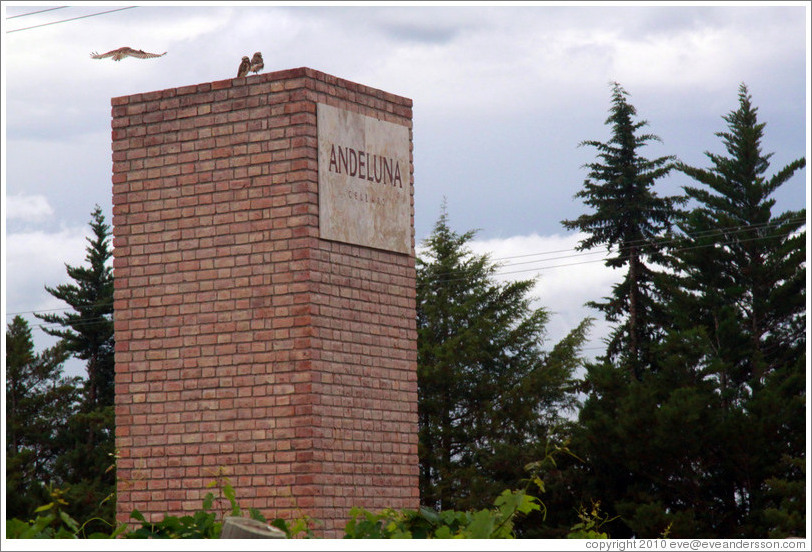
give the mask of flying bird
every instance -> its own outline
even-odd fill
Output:
[[[143,59],[160,57],[166,55],[166,52],[159,54],[146,52],[142,50],[138,50],[128,47],[122,47],[103,54],[99,54],[95,52],[90,53],[92,59],[96,59],[111,58],[115,61],[119,61],[126,57],[134,57]]]
[[[255,52],[251,60],[251,64],[250,71],[254,73],[258,73],[260,71],[264,68],[264,63],[261,52]]]
[[[247,75],[251,67],[251,62],[247,56],[243,56],[240,64],[238,70],[237,78],[248,76]]]

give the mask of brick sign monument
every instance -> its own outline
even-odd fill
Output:
[[[267,517],[297,517],[304,513],[321,522],[318,535],[340,537],[350,508],[417,508],[418,504],[415,276],[413,224],[412,100],[303,68],[114,98],[112,102],[116,375],[117,512],[123,522],[135,507],[152,520],[196,511],[218,475],[228,477],[243,508],[256,507]]]

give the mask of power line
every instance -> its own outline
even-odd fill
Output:
[[[674,249],[673,252],[680,252],[716,246],[723,246],[742,243],[783,236],[783,232],[778,234],[774,234],[746,239],[734,240],[723,242],[715,242],[707,244],[693,246]],[[598,262],[609,260],[609,256],[601,259],[560,264],[519,270],[506,272],[497,273],[496,275],[504,275],[545,270]],[[438,280],[442,282],[456,281],[465,278],[455,278],[457,279]],[[544,262],[543,260],[537,262]]]
[[[30,325],[31,328],[40,328],[46,331],[46,325],[49,329],[56,327],[64,327],[66,331],[80,327],[85,327],[94,325],[103,322],[113,322],[113,318],[95,317],[94,318],[82,319],[77,320],[70,324],[64,325],[59,322],[45,322]]]
[[[687,237],[694,239],[711,237],[717,235],[723,235],[729,233],[736,233],[744,231],[782,224],[792,224],[801,222],[805,222],[806,218],[798,218],[783,220],[776,220],[758,224],[748,225],[740,225],[706,230],[690,234],[680,235],[652,240],[643,239],[630,241],[627,246],[618,249],[618,252],[626,250],[632,247],[651,245],[665,245],[678,241]],[[507,260],[517,258],[522,258],[574,251],[579,251],[578,247],[545,252],[533,253],[492,258],[493,261]]]
[[[7,313],[6,317],[7,316],[11,316],[25,314],[33,314],[42,313],[57,312],[69,310],[68,308],[56,308],[58,309],[38,310],[20,311],[12,313]]]
[[[23,31],[46,26],[78,20],[121,11],[131,9],[138,7],[139,6],[131,6],[127,7],[121,8],[76,17],[52,22],[41,24],[9,31],[6,31],[7,34],[16,32]]]
[[[682,240],[686,238],[697,239],[732,234],[784,224],[791,224],[805,222],[805,218],[795,218],[782,221],[773,221],[752,225],[741,225],[707,230],[690,234],[681,235],[653,240],[637,240],[629,242],[629,246],[618,248],[617,253],[628,250],[635,246],[645,245],[652,246],[662,246]],[[603,253],[602,251],[586,252],[581,251],[577,248],[569,248],[549,251],[491,258],[489,260],[496,262],[506,260],[549,255],[559,253],[578,252],[574,254],[532,261],[525,261],[517,263],[509,263],[499,266],[506,267],[566,258],[595,255]]]
[[[62,9],[69,6],[59,6],[61,7],[56,7],[22,14],[6,17],[7,20],[42,13]]]
[[[711,238],[718,236],[726,236],[754,230],[765,229],[772,226],[777,226],[784,223],[793,223],[805,220],[801,218],[784,221],[775,221],[754,225],[746,225],[709,230],[698,232],[688,235],[682,235],[645,242],[641,240],[637,245],[648,246],[662,246],[681,241],[687,238],[694,240]],[[577,253],[573,255],[568,255],[532,261],[526,261],[515,263],[510,263],[505,266],[516,266],[522,264],[529,264],[539,262],[575,257],[583,255],[593,255],[603,253],[600,251],[593,252]],[[631,249],[636,246],[627,246],[616,249],[617,254]],[[511,257],[505,257],[505,259],[547,254],[541,253]],[[686,248],[679,248],[674,251],[681,251]],[[736,243],[732,239],[729,243]],[[561,250],[564,252],[574,250]]]
[[[797,218],[784,221],[776,221],[755,225],[730,227],[721,229],[709,230],[686,236],[662,239],[659,244],[663,245],[687,238],[695,240],[702,238],[706,239],[740,233],[752,230],[758,230],[789,223],[801,222],[806,219]],[[727,241],[677,248],[670,252],[676,252],[687,251],[704,247],[729,245],[782,236],[784,233],[773,234],[746,239],[738,239],[732,238]],[[504,275],[544,270],[606,261],[613,258],[606,256],[599,259],[554,265],[504,272],[497,272],[496,275]],[[602,250],[595,252],[581,252],[569,255],[502,265],[496,268],[502,269],[525,264],[542,263],[554,260],[602,254]],[[459,270],[446,273],[437,273],[435,282],[448,282],[461,280],[472,269],[462,268]],[[506,259],[531,256],[545,255],[547,253],[537,253],[501,258]],[[617,255],[632,248],[627,247],[618,249]],[[648,242],[652,245],[657,245],[657,241]],[[575,251],[576,250],[560,250],[557,252]],[[443,278],[450,275],[452,278]]]
[[[792,224],[806,221],[802,218],[786,219],[751,225],[741,225],[707,230],[686,235],[646,242],[650,245],[663,245],[687,238],[694,239],[704,238],[704,239],[766,228],[783,224]],[[497,269],[511,268],[520,265],[549,262],[550,261],[571,258],[592,256],[605,253],[603,251],[581,252],[574,248],[500,257],[490,259],[495,261],[548,255],[558,253],[577,252],[573,254],[501,265]],[[497,272],[496,275],[505,275],[579,265],[607,261],[608,257],[597,259],[504,272]],[[679,248],[673,251],[684,251],[716,245],[728,245],[781,236],[782,234],[765,235],[745,240],[732,240],[724,242],[715,242],[708,244]],[[6,316],[66,311],[71,309],[65,308],[58,309],[19,311],[7,314]],[[446,273],[440,273],[435,276],[449,276],[464,275],[468,269]],[[434,281],[455,281],[460,278],[451,279]],[[629,248],[619,248],[617,254],[627,249]],[[109,304],[98,304],[100,308]]]
[[[494,272],[494,276],[502,276],[530,272],[538,272],[546,270],[607,261],[609,257],[591,260],[536,267],[511,271]],[[755,241],[770,238],[784,236],[783,233],[774,234],[746,239],[731,240],[724,242],[717,242],[674,249],[672,252],[679,252],[717,246],[724,246]],[[437,273],[431,283],[445,283],[463,280],[469,269],[462,268],[458,271],[447,273]],[[542,260],[536,261],[542,263],[552,259]],[[576,257],[581,255],[576,254],[571,257]],[[445,278],[445,276],[453,276],[449,278]],[[506,268],[510,268],[509,264]]]
[[[782,221],[774,221],[753,225],[742,225],[704,231],[678,238],[666,238],[658,241],[663,244],[672,242],[685,237],[693,239],[727,235],[789,223],[801,222],[806,220],[799,218]],[[781,237],[784,233],[779,233],[742,240],[733,239],[723,242],[717,242],[674,249],[674,253],[713,246],[721,246],[742,243],[775,237]],[[608,257],[597,259],[511,271],[496,272],[496,275],[505,275],[593,263],[607,261]],[[496,268],[508,268],[524,264],[540,263],[569,258],[590,256],[604,253],[601,251],[594,252],[580,252],[570,255],[507,264]],[[575,249],[562,249],[552,251],[502,257],[491,259],[496,260],[528,257],[545,255],[562,252],[578,251]],[[58,309],[21,311],[6,314],[12,316],[20,314],[27,314],[66,311],[70,308],[62,308]],[[462,268],[461,270],[447,273],[441,273],[434,275],[439,277],[465,274],[467,270]],[[461,278],[446,279],[434,281],[455,281]],[[109,304],[97,304],[98,307],[109,306]],[[656,244],[657,240],[649,243]],[[621,248],[618,252],[628,248]]]
[[[720,236],[735,233],[793,222],[798,222],[805,219],[793,219],[785,221],[776,221],[756,225],[731,227],[701,232],[695,235],[685,236],[694,239],[699,235],[706,234],[704,237]],[[672,252],[680,252],[718,246],[724,246],[784,236],[784,232],[745,239],[732,239],[727,241],[707,243],[674,249]],[[533,272],[607,261],[608,257],[603,258],[508,271],[495,271],[495,276],[503,276],[528,272]],[[432,283],[443,283],[463,280],[467,270],[462,269],[454,272],[435,274]],[[588,252],[571,255],[510,264],[500,268],[508,268],[522,264],[539,263],[568,258],[588,256],[603,253],[601,252]],[[59,309],[19,311],[5,314],[7,317],[23,314],[36,314],[71,310],[71,308],[63,308]],[[576,251],[573,249],[507,257],[502,257],[505,259],[547,254],[559,252]],[[111,302],[90,305],[97,308],[111,306]],[[35,326],[40,327],[59,323],[54,322],[50,323],[45,322]],[[98,318],[85,320],[91,322],[101,320]],[[455,276],[451,278],[443,278],[446,276]]]

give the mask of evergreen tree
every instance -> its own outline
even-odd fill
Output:
[[[682,234],[674,240],[669,261],[676,277],[663,306],[671,316],[671,325],[652,349],[657,358],[657,370],[648,371],[637,381],[607,363],[588,367],[589,392],[571,448],[586,460],[586,467],[570,470],[570,486],[582,491],[581,501],[600,500],[610,515],[620,516],[608,529],[614,537],[749,538],[802,535],[805,510],[803,460],[805,452],[805,255],[804,210],[772,215],[772,192],[806,163],[801,158],[766,179],[769,156],[761,153],[760,142],[764,125],[759,123],[746,88],[741,86],[738,109],[725,117],[729,130],[720,134],[729,156],[709,154],[713,167],[699,170],[679,163],[678,168],[705,186],[684,188],[693,205],[676,218]]]
[[[86,238],[89,243],[86,258],[88,266],[75,267],[66,265],[67,273],[76,283],[63,284],[54,288],[46,286],[46,290],[53,296],[67,303],[74,311],[63,315],[49,314],[36,314],[38,318],[49,324],[61,326],[57,328],[44,327],[45,332],[60,339],[66,351],[87,362],[87,376],[84,405],[87,411],[100,407],[114,405],[114,337],[112,316],[113,312],[113,281],[112,268],[109,263],[113,253],[109,248],[110,228],[106,223],[100,207],[96,206],[92,214],[91,229],[94,237]]]
[[[754,536],[768,536],[764,510],[773,506],[766,481],[772,478],[774,488],[786,476],[802,477],[794,469],[783,469],[805,454],[804,428],[806,343],[805,271],[805,208],[773,215],[773,193],[805,165],[805,158],[796,159],[768,178],[770,154],[763,154],[761,146],[765,124],[758,122],[757,110],[744,83],[739,87],[738,108],[724,117],[728,130],[718,133],[728,155],[706,153],[712,166],[705,170],[680,164],[678,168],[702,186],[685,186],[686,195],[697,205],[683,216],[678,224],[685,235],[674,254],[684,290],[673,310],[681,315],[677,322],[684,327],[702,326],[713,346],[708,376],[715,380],[727,418],[740,420],[749,437],[745,440],[736,439],[731,445],[726,475],[728,503],[737,510],[738,524]],[[794,502],[797,511],[786,515],[803,518],[805,501]]]
[[[46,332],[61,339],[60,343],[65,351],[86,362],[87,372],[80,409],[70,418],[62,445],[65,451],[54,463],[54,472],[70,487],[65,499],[70,503],[69,511],[77,520],[97,517],[112,523],[115,517],[114,502],[111,498],[115,488],[115,474],[112,470],[114,450],[114,378],[113,277],[111,265],[110,228],[106,223],[100,207],[95,206],[90,224],[93,236],[87,238],[88,243],[86,259],[87,266],[66,266],[67,273],[74,282],[45,288],[50,294],[68,304],[72,311],[62,315],[50,314],[37,314],[39,318],[53,327],[44,328]],[[97,529],[103,529],[101,522]]]
[[[746,389],[751,383],[760,388],[766,375],[805,353],[805,232],[800,230],[805,224],[805,209],[788,211],[774,217],[771,211],[776,202],[770,196],[798,170],[806,166],[804,157],[794,161],[769,178],[765,177],[772,154],[762,154],[760,145],[765,124],[757,121],[757,111],[744,84],[739,88],[739,108],[723,118],[728,124],[728,132],[719,132],[729,156],[706,153],[713,166],[707,170],[680,164],[679,169],[705,187],[685,186],[686,195],[698,205],[683,217],[679,225],[685,236],[676,253],[679,260],[676,266],[684,273],[683,286],[689,293],[685,300],[693,300],[690,316],[702,315],[702,322],[718,345],[718,356],[730,364],[724,389],[734,397],[750,392]]]
[[[63,363],[68,357],[59,345],[36,355],[30,329],[26,320],[16,315],[6,330],[6,388],[5,392],[6,430],[6,517],[26,518],[48,498],[43,485],[62,483],[54,474],[54,462],[64,451],[60,446],[71,414],[76,411],[79,397],[78,378],[66,378],[62,376]]]
[[[578,466],[571,485],[584,494],[578,498],[585,503],[598,499],[609,515],[618,517],[607,530],[615,538],[656,538],[665,535],[677,538],[712,538],[720,536],[720,527],[735,527],[735,519],[728,504],[720,499],[721,469],[730,448],[736,442],[727,432],[740,425],[741,419],[723,425],[717,392],[701,368],[711,349],[708,339],[701,330],[680,332],[671,331],[653,350],[659,357],[658,370],[644,373],[640,380],[630,379],[626,373],[606,363],[589,366],[588,378],[590,392],[579,417],[579,427],[574,433],[572,449],[585,460],[586,466]]]
[[[543,309],[531,309],[528,294],[535,283],[531,280],[502,284],[493,281],[497,267],[486,256],[473,255],[467,247],[475,232],[458,234],[450,229],[445,208],[417,262],[419,452],[421,502],[430,507],[444,509],[486,508],[506,486],[515,486],[527,474],[522,470],[527,463],[541,459],[563,410],[573,405],[572,373],[579,364],[579,354],[589,322],[585,321],[548,353],[541,349],[548,313]]]
[[[589,235],[578,246],[579,251],[604,245],[612,256],[606,262],[606,266],[616,268],[629,267],[623,281],[613,287],[613,295],[601,303],[592,301],[589,305],[602,311],[610,322],[619,322],[608,343],[606,359],[612,362],[618,360],[638,379],[643,369],[655,363],[650,346],[662,336],[662,323],[668,318],[661,308],[662,287],[658,283],[659,276],[650,264],[664,261],[662,239],[670,228],[677,198],[660,198],[652,188],[656,181],[669,173],[673,167],[673,157],[669,156],[648,160],[640,154],[640,149],[652,141],[660,141],[657,136],[640,132],[648,123],[644,120],[635,122],[636,110],[627,100],[628,93],[617,83],[613,84],[611,112],[605,123],[611,125],[612,133],[609,142],[591,140],[581,143],[597,148],[599,161],[588,164],[589,173],[582,190],[575,195],[595,211],[561,223],[567,228],[579,230]]]

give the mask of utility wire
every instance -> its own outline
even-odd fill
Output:
[[[743,225],[705,231],[681,237],[695,239],[702,237],[706,238],[738,233],[756,229],[761,229],[786,223],[802,222],[806,219],[798,218],[784,221],[775,221],[754,225]],[[732,239],[724,242],[716,242],[679,248],[672,251],[677,252],[699,249],[712,246],[722,246],[782,236],[783,232],[741,240]],[[606,261],[608,257],[597,259],[537,267],[513,271],[496,272],[496,275],[504,275],[552,269]],[[525,264],[540,263],[568,258],[592,256],[605,253],[601,251],[594,251],[592,252],[580,252],[569,255],[507,264],[498,266],[497,270]],[[447,282],[460,280],[466,273],[468,269],[461,269],[457,271],[436,274],[434,282]],[[491,260],[506,259],[545,255],[562,252],[578,251],[575,249],[564,249],[552,251],[496,258]],[[11,316],[22,314],[57,312],[70,310],[70,308],[60,308],[58,309],[19,311],[5,314]],[[677,238],[667,238],[660,240],[664,243],[675,242]],[[108,306],[113,303],[104,303],[93,306],[101,307]],[[444,276],[457,276],[461,276],[445,280]]]
[[[502,276],[530,272],[538,272],[553,269],[602,262],[609,258],[597,259],[522,269],[512,271],[496,272],[494,276]],[[742,243],[783,236],[782,233],[750,238],[711,243],[680,248],[673,250],[677,252]],[[445,273],[437,274],[430,282],[435,283],[445,283],[464,280],[464,276],[449,278],[443,276],[456,276],[464,273],[464,269],[455,273]],[[21,314],[40,313],[71,310],[71,308],[53,309],[46,311],[22,311],[5,314],[7,317]],[[75,325],[91,324],[103,320],[110,320],[104,317],[96,317],[77,321]],[[42,328],[46,326],[63,325],[58,322],[44,322],[33,326]],[[103,307],[113,305],[108,302],[88,305],[94,307]],[[544,262],[551,259],[536,261],[537,262]]]
[[[796,218],[783,221],[774,221],[753,225],[742,225],[706,230],[687,235],[676,235],[672,237],[662,238],[655,240],[636,240],[628,243],[637,246],[641,245],[655,246],[665,245],[688,238],[694,239],[705,238],[721,235],[731,234],[783,224],[793,224],[799,222],[805,222],[805,218]],[[498,263],[498,261],[555,254],[559,253],[578,252],[572,255],[515,263],[508,263],[500,266],[514,266],[520,264],[529,264],[534,262],[580,256],[588,256],[602,253],[602,251],[588,252],[581,251],[577,248],[570,248],[541,252],[491,258],[488,260]],[[617,253],[628,250],[631,246],[618,248]]]
[[[56,308],[58,309],[38,310],[20,311],[12,313],[7,313],[6,316],[11,316],[25,314],[37,314],[55,312],[70,310],[67,308]],[[100,305],[103,306],[105,305]]]
[[[495,272],[496,277],[527,272],[539,271],[607,261],[610,257],[603,257],[598,259],[551,265],[509,271]],[[688,237],[695,238],[703,233],[707,236],[719,236],[772,226],[788,221],[776,221],[776,222],[747,226],[736,226],[717,230],[701,232]],[[783,236],[783,233],[779,233],[745,239],[734,239],[722,242],[714,242],[706,244],[677,248],[674,252],[688,251],[708,247],[723,246]],[[554,260],[595,255],[604,253],[600,251],[596,251],[548,258],[503,265],[496,268],[507,268],[524,264],[542,263]],[[434,282],[442,283],[458,281],[464,279],[467,269],[452,272],[435,274]],[[14,316],[20,314],[28,314],[66,311],[71,309],[69,308],[46,310],[22,311],[6,313],[6,316]],[[517,255],[513,257],[502,257],[506,259],[522,257],[533,255],[543,255],[558,252],[575,251],[571,249],[563,249],[546,253],[535,253],[528,255]],[[101,303],[92,306],[101,307],[109,306],[113,303]],[[804,219],[792,219],[796,222]],[[455,276],[452,278],[445,278],[445,276]],[[666,239],[666,242],[674,240]]]
[[[793,222],[799,222],[805,219],[793,219],[786,221],[777,221],[757,225],[733,227],[702,232],[692,235],[670,238],[660,240],[659,246],[687,238],[694,240],[700,238],[725,237],[729,235],[754,230],[758,230]],[[555,265],[508,272],[497,272],[497,275],[501,275],[577,265],[623,258],[620,254],[632,248],[627,247],[618,249],[615,257],[604,256],[600,259]],[[678,252],[718,245],[722,246],[748,242],[756,240],[784,236],[784,233],[773,234],[746,239],[732,239],[722,242],[717,242],[674,249],[672,252]],[[509,268],[524,264],[540,263],[567,258],[582,257],[604,253],[602,250],[593,252],[581,252],[563,256],[513,263],[502,264],[496,268],[500,269]],[[438,280],[443,282],[456,281],[463,278],[444,279],[443,276],[464,276],[470,269],[463,268],[457,271],[437,274]],[[503,257],[503,259],[515,258],[533,255],[543,255],[547,253],[534,254],[511,257]],[[649,245],[659,245],[656,241]],[[575,250],[559,250],[563,252]]]
[[[56,7],[22,14],[6,17],[7,20],[42,13],[62,9],[69,6],[62,6],[60,7]]]
[[[804,220],[799,218],[786,221],[776,221],[755,225],[732,227],[703,231],[688,235],[683,235],[646,242],[645,245],[652,246],[661,246],[684,240],[688,238],[695,241],[699,239],[706,239],[710,237],[723,236],[767,228],[771,226],[776,226],[785,223],[792,223]],[[543,259],[540,260],[509,263],[503,266],[516,266],[522,264],[528,264],[550,260],[569,258],[584,255],[591,255],[603,253],[601,250],[594,252],[584,252],[568,255]],[[524,257],[538,255],[544,255],[547,253],[540,253],[513,257],[503,257],[506,259]],[[619,254],[624,251],[630,250],[633,246],[628,246],[617,249],[616,253]],[[674,250],[679,252],[685,248]],[[572,251],[574,250],[564,250],[561,252]]]
[[[83,19],[116,12],[135,8],[138,6],[130,6],[128,7],[121,8],[76,17],[52,22],[41,24],[9,31],[6,31],[7,34],[22,31],[28,30],[41,27]]]
[[[495,272],[494,276],[500,276],[530,272],[539,272],[545,270],[608,261],[609,257],[591,260],[530,268],[511,271]],[[770,238],[784,236],[783,233],[755,237],[754,238],[733,240],[724,242],[718,242],[675,249],[672,251],[677,252],[699,249],[707,247],[724,246],[755,241]],[[462,269],[456,272],[436,274],[430,283],[445,283],[464,280],[468,269]],[[545,260],[540,260],[539,262],[545,262]],[[445,276],[452,276],[446,279]]]
[[[777,220],[759,224],[749,225],[740,225],[707,230],[693,233],[689,235],[676,235],[672,237],[662,238],[655,240],[651,240],[641,239],[628,242],[629,246],[620,249],[618,251],[626,250],[630,246],[653,245],[665,245],[688,237],[694,239],[729,233],[735,233],[743,231],[782,224],[793,224],[799,222],[803,222],[807,219],[801,217],[782,221]],[[522,258],[574,251],[578,251],[578,247],[573,249],[566,249],[543,252],[493,258],[490,260],[494,261],[507,260],[517,258]]]
[[[664,245],[678,240],[687,238],[695,240],[701,238],[705,239],[720,236],[724,236],[786,224],[792,224],[806,220],[801,218],[775,221],[753,225],[742,225],[709,230],[672,238],[665,238],[649,242],[650,245]],[[566,255],[499,265],[496,269],[504,269],[526,264],[543,263],[555,260],[592,256],[605,253],[601,251],[580,252],[576,249],[562,249],[550,251],[494,258],[491,261],[505,260],[548,255],[558,253],[577,252],[570,255]],[[607,261],[608,257],[598,259],[538,267],[520,270],[496,272],[496,275],[505,275],[579,265]],[[722,246],[781,236],[783,233],[757,237],[744,240],[733,240],[680,248],[673,250],[677,252],[718,245]],[[67,311],[71,308],[61,308],[57,309],[20,311],[6,314],[6,316]],[[461,269],[453,272],[436,274],[437,281],[455,281],[462,278],[444,279],[439,278],[446,276],[464,276],[468,269]],[[616,252],[619,253],[628,248],[622,248]],[[110,304],[98,304],[99,308]]]
[[[617,253],[629,250],[633,247],[654,246],[661,246],[689,239],[693,240],[706,239],[711,237],[722,236],[755,230],[764,229],[773,226],[778,226],[784,224],[792,224],[804,222],[807,219],[799,218],[783,220],[776,220],[758,224],[748,225],[741,225],[710,229],[689,234],[682,234],[654,240],[635,240],[628,243],[631,244],[617,249]],[[504,259],[508,259],[512,257],[504,257]]]

